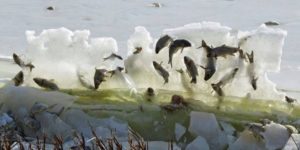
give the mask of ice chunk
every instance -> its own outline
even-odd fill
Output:
[[[186,128],[180,124],[178,123],[176,123],[175,126],[175,136],[177,141],[179,141],[179,140],[183,135],[186,131]]]
[[[128,125],[127,123],[112,117],[104,119],[100,119],[92,117],[88,115],[81,110],[77,109],[69,109],[61,115],[61,119],[69,125],[78,132],[83,134],[85,137],[90,138],[93,136],[91,132],[91,126],[95,130],[97,135],[101,136],[105,135],[105,137],[109,137],[111,132],[117,137],[119,141],[127,141],[128,133]],[[80,118],[80,120],[77,119]]]
[[[279,149],[283,148],[286,143],[290,137],[290,135],[288,131],[285,126],[284,126],[280,124],[274,123],[273,122],[265,126],[265,133],[264,131],[263,136],[265,140],[266,144],[266,148],[271,149]]]
[[[148,149],[151,150],[165,150],[170,149],[170,144],[169,142],[159,141],[149,141],[148,144]],[[129,142],[123,142],[121,143],[124,149],[130,149],[130,147],[128,143]],[[173,143],[173,150],[181,150],[181,148],[177,146],[177,145]],[[135,140],[134,143],[136,142]]]
[[[197,138],[192,141],[192,142],[187,145],[186,150],[209,150],[209,147],[206,141],[203,137],[199,136]]]
[[[8,85],[3,88],[0,89],[0,93],[1,97],[0,98],[0,102],[4,104],[4,105],[7,110],[11,110],[15,114],[17,110],[22,107],[26,108],[28,110],[37,102],[43,103],[49,105],[59,104],[55,109],[59,110],[63,107],[67,108],[68,107],[72,104],[75,99],[75,97],[59,92],[53,91],[46,91],[33,88],[29,87],[17,87]]]
[[[190,120],[190,124],[188,129],[189,131],[190,132],[198,136],[201,136],[206,139],[210,147],[210,149],[223,149],[227,143],[227,139],[225,135],[221,130],[217,121],[214,115],[214,114],[203,112],[196,112],[192,111],[190,115],[191,116]]]
[[[300,134],[292,134],[291,136],[285,145],[283,149],[284,150],[298,150],[300,147]]]
[[[5,113],[1,115],[0,118],[0,127],[6,126],[7,125],[11,123],[12,121],[13,123],[13,119],[6,113]]]
[[[63,139],[67,139],[71,138],[72,132],[72,128],[57,116],[53,114],[47,112],[43,112],[36,115],[35,116],[36,120],[37,120],[40,122],[41,126],[41,130],[42,132],[47,134],[48,137],[54,137],[55,135],[59,135],[63,137]]]
[[[235,128],[230,124],[223,121],[218,122],[220,123],[221,127],[226,134],[229,135],[233,135],[235,131]]]
[[[255,138],[251,132],[247,131],[243,131],[240,135],[240,136],[229,148],[229,150],[266,150],[265,145],[264,147],[264,142],[259,140],[260,139]]]

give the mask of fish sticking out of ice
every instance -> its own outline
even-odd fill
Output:
[[[100,69],[113,70],[119,66],[124,67],[125,71],[113,76],[109,76],[105,78],[105,82],[101,83],[98,89],[119,88],[129,88],[132,90],[151,87],[157,89],[163,89],[184,91],[193,89],[192,91],[210,94],[213,90],[211,84],[220,82],[225,74],[236,68],[239,68],[232,80],[221,88],[225,96],[231,96],[244,97],[249,96],[254,99],[284,100],[285,93],[279,93],[276,89],[276,85],[268,79],[268,72],[278,72],[280,68],[282,49],[287,32],[278,28],[269,28],[265,24],[251,31],[242,31],[234,32],[235,30],[214,22],[203,22],[184,25],[184,26],[165,30],[154,40],[145,27],[140,26],[136,27],[133,34],[129,37],[127,57],[118,53],[118,46],[116,40],[108,37],[96,38],[90,38],[90,33],[88,30],[74,31],[64,28],[44,30],[39,35],[34,31],[26,31],[28,46],[22,55],[26,56],[36,66],[31,72],[25,74],[26,78],[23,84],[38,87],[32,79],[37,77],[41,78],[54,79],[56,84],[62,89],[71,88],[86,88],[93,84],[93,79],[95,68]],[[193,84],[188,83],[191,78],[191,74],[186,71],[186,67],[184,61],[184,57],[189,57],[194,61],[198,74],[197,78],[197,83]],[[172,67],[168,64],[169,58],[169,50],[174,41],[183,40],[189,43],[189,46],[185,46],[183,51],[178,51],[172,55]],[[237,50],[223,57],[209,56],[204,48],[200,48],[203,40],[212,49],[219,49],[213,53],[218,54],[220,49]],[[160,63],[169,74],[168,81],[166,84],[163,78],[158,74],[153,66],[153,61]],[[208,59],[215,59],[214,67],[215,71],[207,81],[204,80],[206,71],[211,68],[202,69],[200,66],[206,66]],[[159,54],[157,51],[156,40],[166,35],[170,39],[165,42],[159,41]],[[125,61],[110,59],[106,61],[102,60],[112,54],[119,54],[117,55]],[[253,61],[246,56],[251,56],[253,51]],[[82,78],[89,86],[83,85]],[[184,75],[186,75],[187,80],[182,80]],[[85,72],[79,76],[78,72]],[[177,70],[181,70],[180,74]]]

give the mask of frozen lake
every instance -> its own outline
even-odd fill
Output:
[[[18,0],[12,0],[8,1],[2,0],[2,7],[0,10],[0,55],[10,55],[14,52],[21,52],[26,49],[27,43],[25,35],[25,30],[34,30],[38,33],[44,29],[64,27],[74,30],[90,29],[92,37],[112,37],[116,39],[118,43],[119,50],[124,57],[127,53],[127,41],[129,37],[133,32],[135,27],[140,25],[145,26],[154,38],[158,38],[164,29],[176,27],[195,22],[210,21],[219,22],[223,25],[239,30],[251,30],[255,29],[263,23],[271,20],[281,23],[278,27],[288,31],[288,34],[284,46],[280,73],[274,73],[270,74],[270,78],[278,84],[278,88],[294,90],[300,90],[300,58],[300,52],[297,47],[300,36],[300,0],[273,0],[272,2],[265,0],[223,0],[188,0],[184,1],[176,0],[147,1],[133,0],[116,0],[112,1],[104,0],[49,0],[45,1],[31,0],[24,1]],[[162,4],[162,8],[156,8],[151,6],[151,2],[158,2]],[[51,6],[55,7],[54,11],[50,11],[45,8]]]

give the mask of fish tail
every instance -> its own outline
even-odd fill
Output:
[[[167,84],[168,82],[168,78],[166,79],[165,80],[164,84]]]
[[[172,61],[171,58],[168,62],[169,65],[170,63],[172,69]]]
[[[197,79],[195,78],[191,78],[193,79],[189,82],[192,83],[196,84],[197,83]]]

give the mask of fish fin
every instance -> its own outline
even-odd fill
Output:
[[[198,66],[205,70],[207,69],[207,68],[201,65]]]
[[[250,63],[253,63],[254,61],[254,52],[252,50],[250,54],[248,53],[246,53],[247,56]]]
[[[117,56],[117,59],[118,57],[121,61],[122,60],[124,59],[120,56]]]

